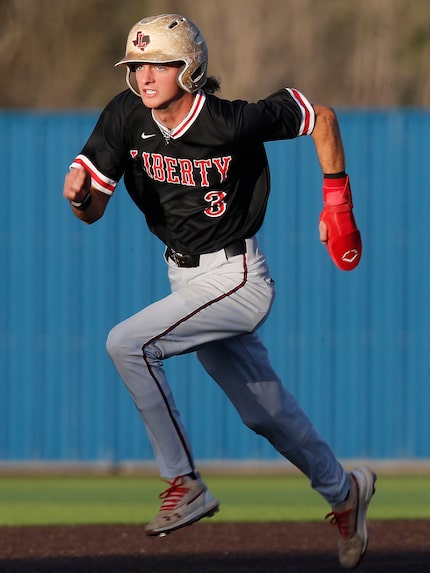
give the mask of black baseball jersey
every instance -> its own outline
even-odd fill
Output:
[[[167,246],[182,254],[199,254],[217,251],[234,241],[254,235],[263,224],[270,188],[270,175],[264,142],[291,138],[312,133],[315,120],[314,110],[308,100],[297,90],[285,88],[255,103],[237,100],[229,101],[201,91],[196,93],[192,108],[180,125],[170,131],[157,121],[152,111],[144,106],[140,98],[128,90],[119,94],[106,106],[85,146],[71,166],[83,166],[91,173],[93,186],[111,196],[122,176],[129,195],[144,214],[149,228]]]

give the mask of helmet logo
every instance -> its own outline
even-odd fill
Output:
[[[147,46],[150,42],[150,36],[148,35],[144,35],[142,31],[138,31],[136,35],[136,38],[132,42],[136,47],[142,51],[144,51]]]

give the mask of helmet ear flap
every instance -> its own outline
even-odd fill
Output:
[[[140,92],[139,92],[137,83],[136,79],[136,75],[134,70],[134,66],[130,67],[129,64],[126,69],[126,82],[129,87],[133,93],[140,97]]]
[[[207,74],[207,63],[208,62],[204,61],[192,72],[190,76],[193,83],[201,86],[202,84],[201,82],[203,78],[205,78]]]
[[[181,88],[190,93],[194,92],[201,87],[206,83],[206,77],[207,63],[203,61],[199,66],[192,71],[191,70],[190,66],[185,63],[185,65],[183,69],[178,76],[178,83]]]

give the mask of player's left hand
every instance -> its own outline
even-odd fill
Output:
[[[319,229],[320,239],[321,243],[327,246],[328,238],[328,233],[327,226],[323,220],[320,220],[319,225]]]
[[[342,270],[349,271],[355,269],[360,262],[362,251],[361,237],[352,212],[353,206],[349,178],[347,174],[343,177],[332,179],[324,177],[323,192],[324,207],[320,216],[319,230],[321,242],[327,246],[329,254],[336,266]]]

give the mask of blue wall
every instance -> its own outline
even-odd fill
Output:
[[[429,181],[430,112],[409,110],[371,111],[339,111],[353,190],[356,217],[363,235],[364,253],[359,269],[347,274],[336,269],[318,240],[317,223],[321,205],[321,176],[311,138],[267,145],[272,167],[273,188],[266,221],[260,237],[277,284],[277,299],[271,316],[260,331],[271,351],[273,364],[341,458],[430,458],[429,375],[430,343],[427,331],[430,315],[429,278]],[[63,176],[92,128],[97,114],[39,114],[1,113],[0,122],[1,207],[0,212],[0,391],[0,462],[31,461],[125,462],[153,459],[141,420],[105,351],[105,336],[115,323],[168,292],[161,246],[150,234],[121,185],[103,220],[89,227],[74,219],[62,195]],[[278,459],[268,444],[241,425],[237,414],[192,356],[173,358],[165,364],[198,460]]]

